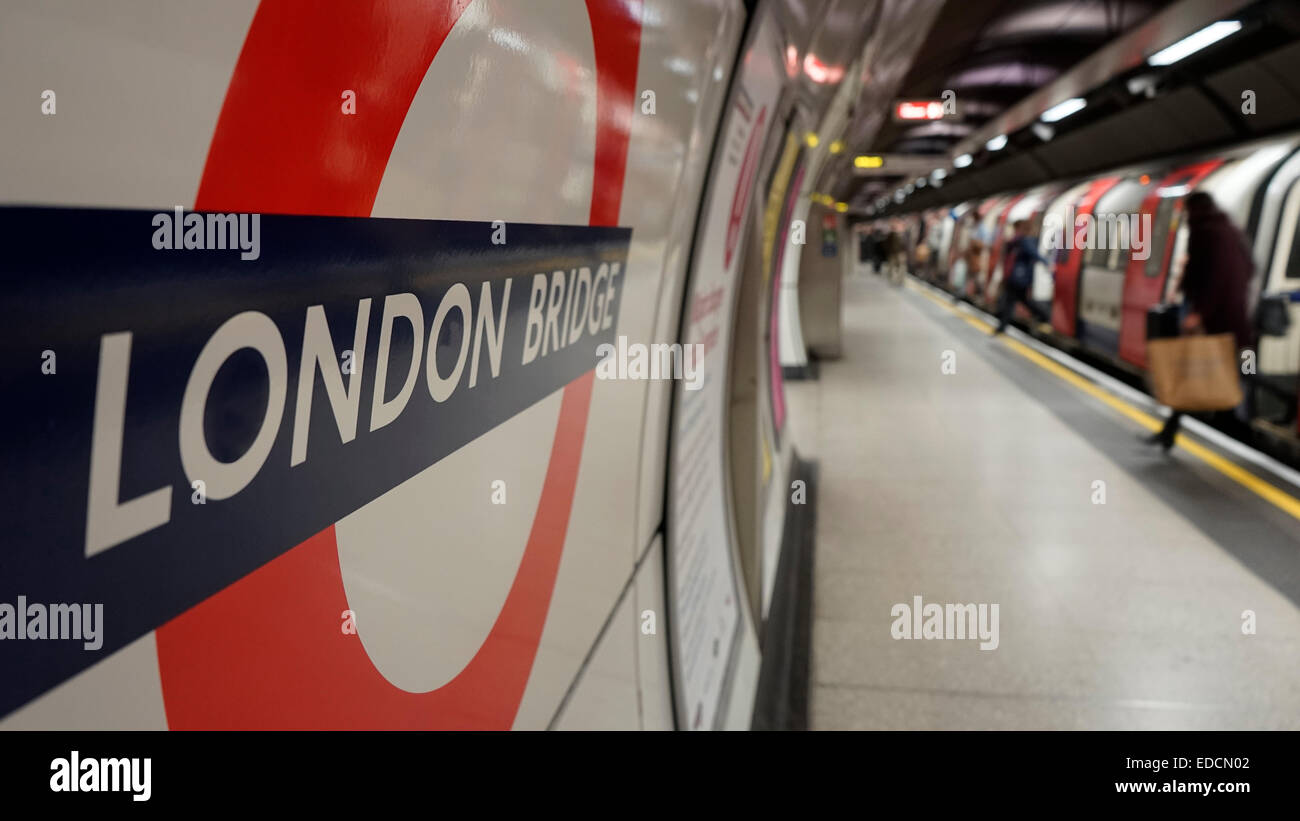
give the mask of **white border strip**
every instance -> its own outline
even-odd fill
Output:
[[[1022,332],[1014,326],[1008,326],[1006,332],[1022,344],[1049,358],[1111,394],[1120,398],[1157,417],[1167,417],[1166,409],[1152,397],[1078,360],[1064,352]],[[1184,415],[1181,426],[1217,448],[1257,467],[1300,492],[1300,472],[1189,415]],[[997,318],[963,300],[959,300],[955,307],[987,322],[997,323]],[[938,295],[951,299],[952,294],[914,276],[909,276],[913,282],[926,288]]]

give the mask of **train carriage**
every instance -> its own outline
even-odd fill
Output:
[[[1032,298],[1050,310],[1053,335],[1059,342],[1075,344],[1122,369],[1141,374],[1147,366],[1145,351],[1146,314],[1153,305],[1181,297],[1174,290],[1186,252],[1188,229],[1182,217],[1184,199],[1194,191],[1208,192],[1249,239],[1255,268],[1249,299],[1253,307],[1264,297],[1281,299],[1292,321],[1283,335],[1261,335],[1257,342],[1257,374],[1250,374],[1257,401],[1251,403],[1260,424],[1295,439],[1297,381],[1300,377],[1300,305],[1294,239],[1300,204],[1300,135],[1291,134],[1164,161],[1151,161],[1083,179],[954,205],[944,221],[951,240],[944,256],[949,261],[946,287],[991,310],[1003,275],[1003,246],[1016,220],[1029,219],[1041,253],[1053,266],[1036,265]],[[977,259],[974,283],[966,259]],[[1025,320],[1028,314],[1019,306],[1016,317]]]

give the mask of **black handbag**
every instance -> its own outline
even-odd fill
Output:
[[[1289,298],[1287,294],[1262,295],[1256,314],[1256,328],[1261,336],[1285,336],[1290,328]]]
[[[1148,309],[1147,316],[1147,340],[1175,337],[1180,336],[1180,306],[1176,304],[1163,303],[1155,305]]]

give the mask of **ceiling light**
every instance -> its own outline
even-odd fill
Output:
[[[854,167],[861,168],[879,168],[883,166],[883,157],[871,155],[860,155],[854,158]]]
[[[1177,62],[1194,53],[1239,31],[1242,27],[1240,21],[1218,21],[1159,51],[1149,57],[1147,63],[1153,66],[1166,66]]]
[[[1081,110],[1086,107],[1086,101],[1082,98],[1076,97],[1068,99],[1049,108],[1041,116],[1041,121],[1048,123],[1053,123],[1063,119]]]
[[[959,156],[954,159],[953,164],[955,168],[964,168],[970,166],[973,161],[972,155],[968,153]]]
[[[1008,140],[1007,135],[1003,134],[989,140],[986,144],[986,149],[992,152],[1000,150],[1006,146]]]

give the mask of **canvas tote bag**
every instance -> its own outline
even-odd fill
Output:
[[[1197,335],[1148,340],[1147,353],[1153,390],[1159,402],[1181,411],[1212,411],[1229,409],[1241,404],[1243,397],[1239,383],[1236,342],[1232,334]]]

